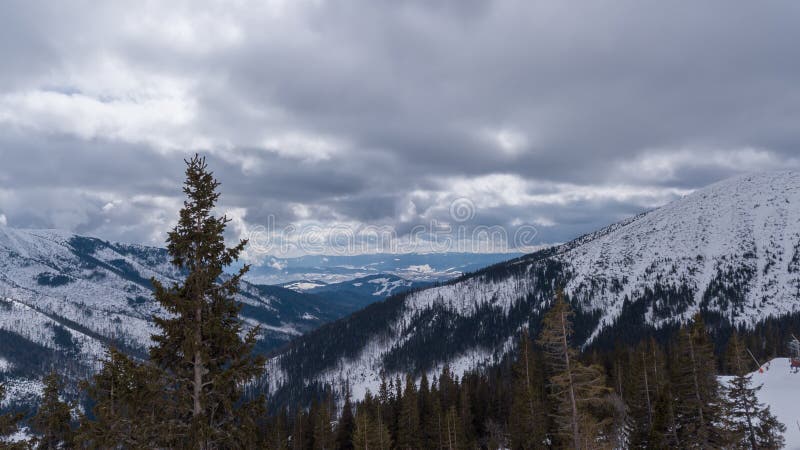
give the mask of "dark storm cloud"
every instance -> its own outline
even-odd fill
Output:
[[[294,222],[353,223],[395,226],[401,235],[426,220],[449,220],[449,204],[467,196],[477,211],[470,225],[536,224],[541,242],[562,241],[672,199],[695,188],[741,172],[798,167],[800,96],[799,5],[787,2],[738,3],[596,2],[578,7],[563,2],[277,1],[229,4],[181,2],[133,8],[121,1],[98,4],[11,2],[0,7],[0,149],[0,212],[11,226],[60,227],[127,241],[159,242],[180,204],[181,159],[198,150],[206,155],[223,184],[224,204],[240,234],[271,219],[282,225]]]

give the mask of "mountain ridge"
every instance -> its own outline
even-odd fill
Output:
[[[301,337],[271,361],[270,390],[280,395],[299,389],[291,383],[349,384],[356,398],[375,385],[381,373],[433,371],[448,363],[463,370],[496,363],[513,347],[514,337],[523,326],[535,333],[542,314],[548,308],[556,288],[563,287],[576,312],[576,343],[585,344],[647,329],[658,330],[688,321],[697,311],[713,316],[720,326],[752,326],[771,317],[780,317],[800,311],[800,172],[784,171],[742,176],[718,182],[654,210],[647,211],[562,244],[483,269],[437,286],[397,296]],[[387,321],[381,327],[370,323],[368,315]],[[311,360],[306,354],[325,354],[324,360]]]

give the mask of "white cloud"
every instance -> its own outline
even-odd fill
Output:
[[[641,180],[658,180],[662,182],[666,182],[674,180],[687,169],[720,169],[730,172],[752,172],[785,169],[796,167],[800,167],[800,161],[796,158],[787,159],[767,149],[747,148],[720,149],[696,147],[687,147],[674,149],[662,149],[646,151],[640,156],[632,161],[621,163],[621,170],[628,177]]]
[[[180,96],[149,98],[119,98],[106,100],[79,94],[67,94],[58,92],[37,90],[0,96],[0,122],[8,123],[41,133],[70,134],[86,140],[101,139],[131,143],[146,143],[158,148],[167,150],[196,148],[207,143],[206,139],[187,130],[195,116],[194,104],[191,100]]]

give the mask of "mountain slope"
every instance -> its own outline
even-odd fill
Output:
[[[800,172],[779,172],[740,177],[717,183],[658,209],[644,213],[568,243],[495,265],[440,286],[391,298],[301,338],[272,361],[271,390],[298,392],[298,380],[339,384],[347,379],[357,396],[375,384],[381,372],[428,371],[447,362],[461,370],[495,362],[512,347],[515,334],[524,325],[537,329],[539,318],[548,307],[557,287],[563,287],[576,311],[576,339],[580,343],[619,339],[645,328],[664,328],[689,319],[697,310],[714,316],[719,323],[751,326],[768,317],[800,311]]]
[[[347,305],[354,310],[360,309],[370,304],[395,294],[430,286],[431,283],[409,280],[390,274],[376,274],[337,283],[325,283],[317,281],[301,281],[284,284],[284,287],[298,291],[322,296],[339,304]]]
[[[53,230],[22,230],[0,227],[0,378],[34,378],[54,365],[65,366],[72,375],[82,375],[92,371],[103,356],[106,346],[112,344],[136,355],[145,355],[153,332],[152,315],[162,312],[151,296],[150,278],[154,277],[169,285],[183,276],[171,266],[165,249],[115,243]],[[242,315],[250,326],[262,326],[262,332],[256,347],[261,351],[266,352],[311,329],[353,311],[354,307],[316,295],[297,292],[274,286],[262,286],[242,283],[239,299],[242,305]]]

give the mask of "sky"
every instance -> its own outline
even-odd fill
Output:
[[[314,251],[325,252],[334,231],[374,229],[390,230],[399,242],[438,228],[465,233],[454,241],[470,241],[481,227],[506,231],[510,248],[561,242],[676,199],[710,183],[745,172],[800,168],[800,3],[789,1],[742,2],[716,1],[701,2],[629,0],[572,3],[560,1],[386,1],[262,0],[258,1],[82,2],[3,1],[0,13],[0,225],[24,228],[56,228],[118,241],[161,245],[181,206],[183,159],[197,153],[204,155],[223,187],[219,210],[230,218],[229,238],[265,236],[267,243],[249,254],[252,259],[278,251],[275,241],[297,254],[313,252],[299,240],[315,241]],[[525,242],[515,240],[519,230],[528,232]]]

